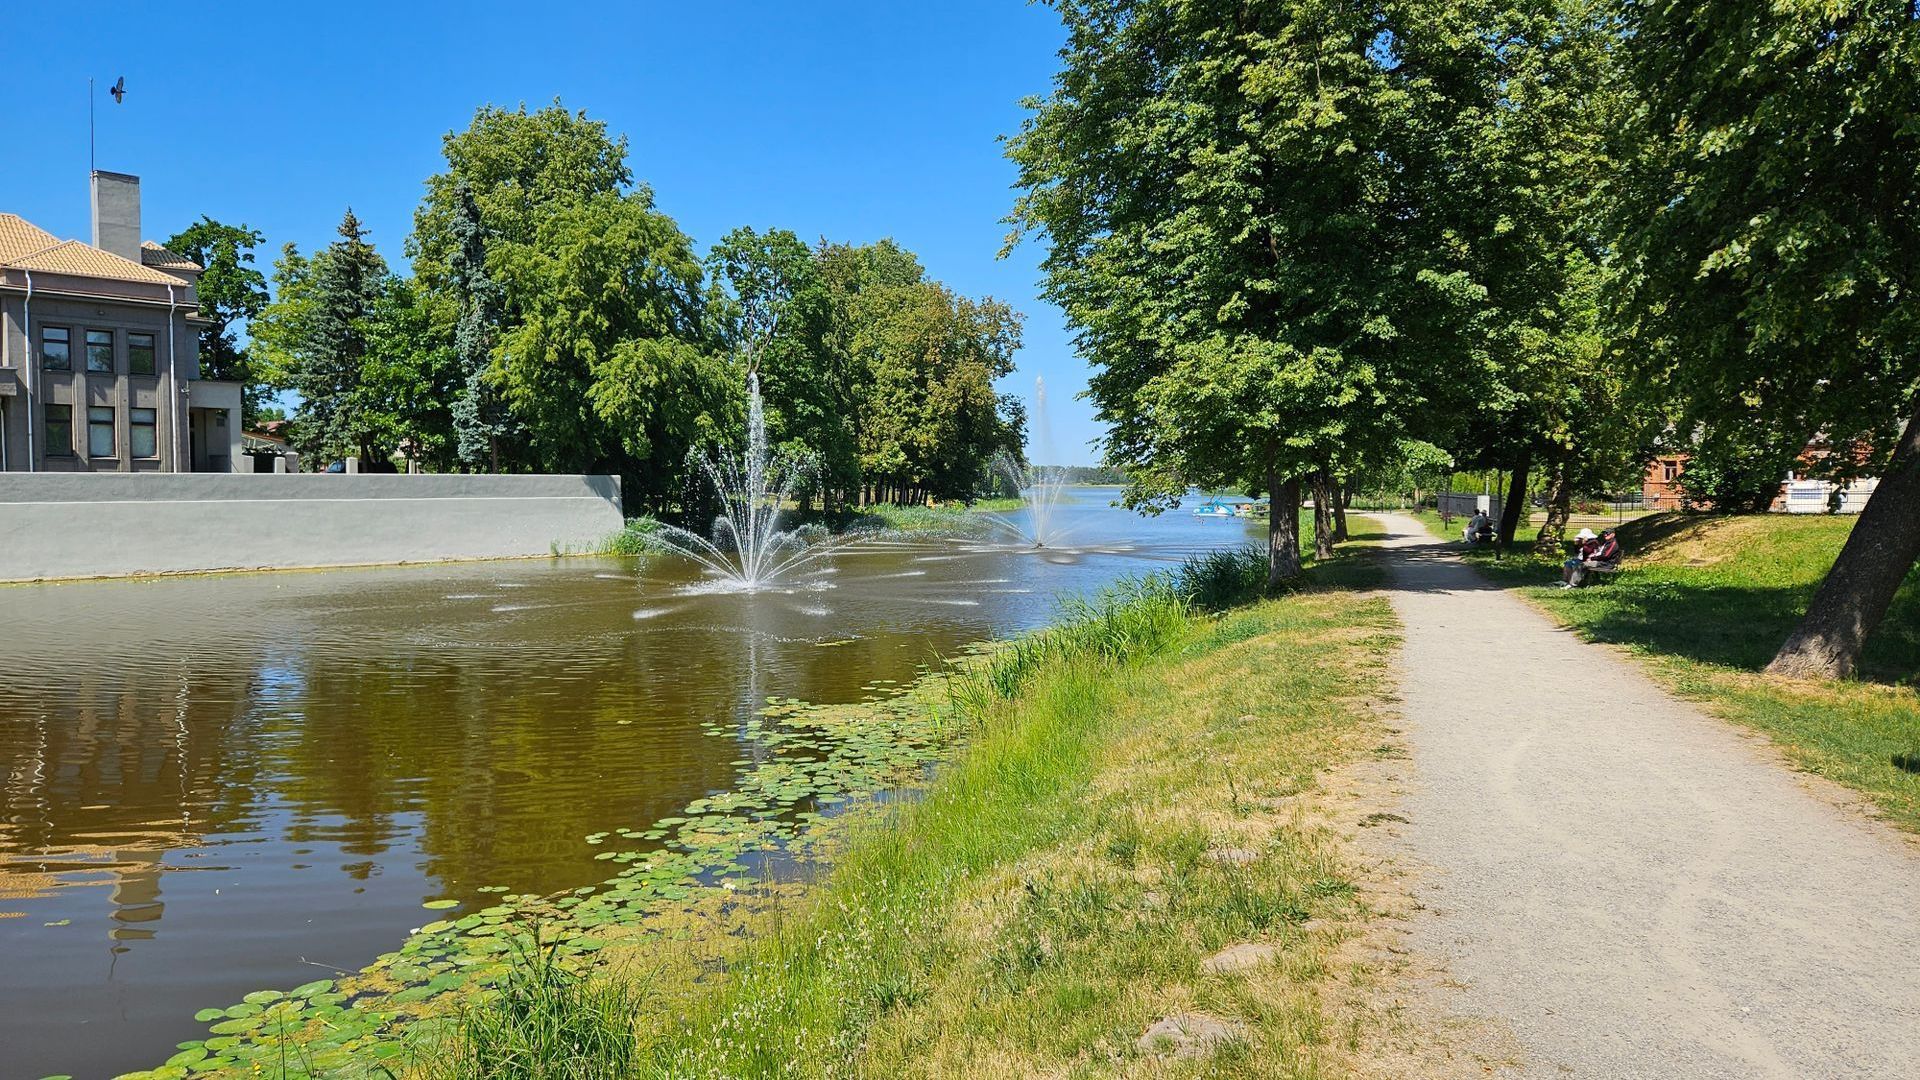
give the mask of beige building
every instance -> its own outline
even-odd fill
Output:
[[[197,350],[201,326],[195,289],[202,268],[152,242],[141,243],[139,178],[97,170],[92,176],[93,241],[61,240],[14,214],[0,213],[0,471],[95,472],[230,472],[243,467],[240,383],[199,378]]]

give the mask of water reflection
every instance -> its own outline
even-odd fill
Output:
[[[952,544],[875,545],[843,553],[789,594],[697,595],[698,574],[681,564],[580,560],[93,583],[0,589],[0,957],[0,1057],[5,1075],[106,1075],[163,1059],[171,1042],[200,1035],[192,1010],[363,964],[423,921],[423,898],[476,896],[485,885],[540,892],[573,887],[605,876],[583,836],[622,825],[642,826],[732,782],[743,745],[701,733],[702,722],[743,723],[770,694],[825,702],[858,699],[871,679],[904,680],[973,640],[1044,621],[1061,591],[1080,591],[1246,533],[1178,515],[1149,521],[1103,508],[1105,493],[1081,494],[1071,512],[1135,547],[1129,554],[1014,553]]]

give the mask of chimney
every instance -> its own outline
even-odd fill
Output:
[[[141,210],[139,180],[138,176],[95,170],[91,175],[92,222],[92,245],[135,262],[141,262]]]

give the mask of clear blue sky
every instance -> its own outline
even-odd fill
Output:
[[[0,110],[0,205],[63,237],[87,238],[87,77],[98,80],[98,167],[142,176],[146,236],[160,240],[203,213],[263,230],[266,262],[288,241],[308,250],[327,241],[344,208],[351,204],[391,262],[403,263],[402,245],[426,176],[442,168],[441,135],[464,126],[481,103],[542,105],[557,97],[629,136],[632,169],[702,248],[736,225],[791,228],[803,237],[865,242],[889,235],[918,253],[931,273],[964,293],[1002,297],[1027,315],[1025,346],[1005,389],[1031,396],[1035,375],[1046,377],[1055,449],[1033,448],[1039,460],[1089,464],[1097,430],[1081,392],[1087,369],[1073,354],[1059,312],[1037,297],[1036,245],[997,261],[1014,173],[996,140],[1018,129],[1021,97],[1047,89],[1063,34],[1051,10],[1019,0],[961,0],[955,3],[450,3],[174,5],[98,1],[24,5],[4,18],[9,40],[6,108]],[[124,74],[127,102],[116,107],[104,89]]]

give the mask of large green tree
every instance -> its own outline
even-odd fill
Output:
[[[679,498],[684,457],[694,445],[712,441],[736,426],[744,379],[726,361],[709,327],[703,269],[690,241],[671,219],[655,210],[645,188],[625,193],[604,193],[560,209],[544,221],[529,243],[499,244],[498,274],[519,320],[502,331],[499,382],[524,431],[532,465],[548,471],[610,471],[623,474],[628,504],[662,508]]]
[[[1920,175],[1920,15],[1911,0],[1753,3],[1736,0],[1627,0],[1622,50],[1638,105],[1623,129],[1624,169],[1614,199],[1622,280],[1619,313],[1634,355],[1647,364],[1646,382],[1673,386],[1685,404],[1679,427],[1720,427],[1750,413],[1798,422],[1780,435],[1788,444],[1823,435],[1833,443],[1877,446],[1887,456],[1879,485],[1802,621],[1779,650],[1770,670],[1791,675],[1847,675],[1920,552],[1920,308],[1920,207],[1915,178]]]
[[[198,352],[203,377],[242,382],[246,425],[252,426],[270,390],[254,374],[248,353],[240,338],[250,320],[258,316],[270,301],[266,279],[255,263],[254,249],[265,240],[262,234],[244,225],[228,225],[203,215],[201,219],[168,239],[163,246],[203,267],[196,290],[203,324]]]
[[[850,346],[863,371],[863,420],[857,438],[862,476],[879,498],[906,503],[969,498],[981,489],[989,463],[1001,453],[1020,455],[1025,418],[1017,403],[995,392],[994,381],[1011,373],[1021,334],[1022,319],[1005,304],[989,299],[971,300],[934,281],[864,288],[855,307],[856,329]]]
[[[1445,231],[1416,201],[1446,149],[1421,126],[1433,122],[1417,84],[1438,75],[1402,62],[1414,20],[1398,9],[1328,0],[1058,0],[1068,33],[1063,69],[1009,149],[1026,190],[1012,217],[1017,228],[1047,235],[1046,293],[1063,307],[1095,372],[1089,392],[1108,428],[1107,461],[1128,471],[1128,504],[1156,508],[1176,502],[1192,483],[1270,492],[1269,576],[1276,583],[1300,572],[1295,515],[1303,479],[1379,451],[1405,430],[1422,401],[1423,368],[1456,369],[1459,334],[1431,332],[1450,320],[1430,310],[1475,300],[1458,269],[1435,257],[1431,239]]]

